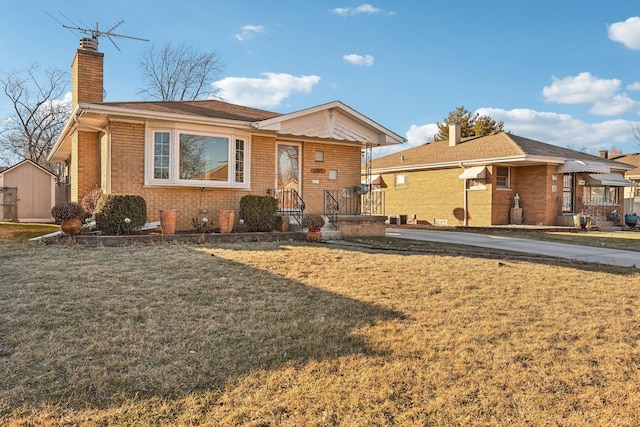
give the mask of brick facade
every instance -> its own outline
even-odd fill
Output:
[[[71,201],[80,201],[84,195],[98,186],[100,186],[100,167],[101,163],[100,152],[100,142],[98,133],[94,132],[78,131],[72,136],[72,144],[71,167],[70,173],[71,177]]]
[[[88,146],[97,148],[90,151],[82,144],[74,144],[80,150],[71,157],[80,159],[80,168],[72,170],[72,190],[80,198],[102,181],[102,188],[110,188],[111,193],[139,194],[146,200],[149,221],[159,221],[159,210],[178,209],[178,230],[192,229],[192,218],[208,217],[217,228],[217,210],[222,209],[234,209],[238,213],[240,200],[246,194],[266,195],[268,190],[276,186],[276,148],[278,143],[293,144],[287,141],[278,141],[275,135],[256,134],[251,137],[251,190],[218,188],[145,186],[145,124],[127,121],[112,121],[108,129],[109,137],[104,138],[101,151],[97,133],[82,132],[93,135],[93,139]],[[324,209],[324,189],[351,188],[360,182],[360,146],[352,146],[301,141],[301,166],[302,196],[306,205],[306,212],[322,213]],[[315,162],[315,151],[324,151],[324,162]],[[329,170],[337,170],[338,180],[329,180]],[[100,152],[109,154],[109,158],[100,158]],[[103,181],[110,175],[109,186]],[[105,172],[110,165],[110,173]],[[105,143],[110,145],[107,150]]]
[[[468,226],[506,225],[510,223],[510,210],[514,205],[514,197],[518,193],[523,211],[523,223],[528,224],[554,225],[561,209],[562,195],[562,175],[557,173],[557,166],[550,165],[510,167],[510,188],[496,188],[496,166],[487,167],[485,186],[467,189]],[[385,190],[386,212],[389,216],[406,215],[409,222],[414,221],[425,221],[431,224],[444,224],[443,219],[448,226],[464,224],[464,207],[465,203],[464,180],[459,178],[463,168],[452,168],[402,172],[381,175],[388,186]],[[399,174],[406,175],[406,186],[394,187],[395,176]]]
[[[340,190],[344,188],[352,189],[356,185],[360,183],[361,151],[359,146],[348,146],[329,144],[323,144],[315,142],[305,142],[302,147],[302,184],[303,196],[306,206],[305,213],[324,213],[324,190]],[[324,153],[324,161],[320,162],[315,160],[315,154],[318,150]],[[330,179],[330,170],[337,170],[337,180]]]

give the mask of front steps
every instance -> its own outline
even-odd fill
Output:
[[[593,229],[597,229],[598,231],[609,232],[620,231],[622,230],[622,226],[618,226],[612,221],[599,221],[599,223],[597,226],[593,227]]]

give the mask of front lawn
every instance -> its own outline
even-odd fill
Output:
[[[6,240],[0,243],[0,425],[237,425],[264,426],[337,425],[574,425],[634,425],[640,417],[640,271],[630,269],[534,260],[497,259],[455,254],[280,242],[212,246],[166,244],[146,247],[90,248],[69,244],[47,246]]]

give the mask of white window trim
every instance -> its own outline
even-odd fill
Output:
[[[401,173],[396,173],[398,174],[394,174],[394,188],[407,188],[407,178],[408,178],[407,174]],[[401,183],[397,182],[399,177],[403,177]]]
[[[250,189],[251,165],[251,141],[250,134],[239,132],[229,132],[229,130],[205,128],[198,126],[174,126],[152,125],[147,127],[145,134],[144,186],[179,187],[233,188],[238,189]],[[228,151],[228,181],[191,180],[185,180],[179,179],[179,164],[177,156],[179,152],[179,134],[191,134],[216,137],[227,138],[229,142]],[[170,140],[169,179],[154,179],[154,138],[156,132],[168,132]],[[244,182],[235,182],[236,151],[236,140],[244,140],[244,157],[243,161],[244,171]]]
[[[511,167],[509,166],[496,166],[496,183],[495,185],[497,190],[511,190]],[[497,180],[498,176],[497,172],[499,167],[503,167],[508,169],[507,177],[507,181],[506,186],[499,186]]]

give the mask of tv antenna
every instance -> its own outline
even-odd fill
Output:
[[[113,31],[121,25],[125,20],[121,20],[106,31],[100,30],[99,23],[96,22],[95,28],[90,28],[85,24],[81,22],[79,25],[61,13],[66,19],[76,25],[68,25],[60,21],[50,14],[45,11],[48,15],[60,23],[64,28],[86,34],[90,35],[90,37],[85,37],[81,38],[80,43],[81,48],[85,48],[97,51],[99,37],[107,37],[111,43],[115,46],[118,51],[122,51],[112,38],[123,38],[141,41],[149,42],[150,40],[138,37],[137,37],[114,33]]]

